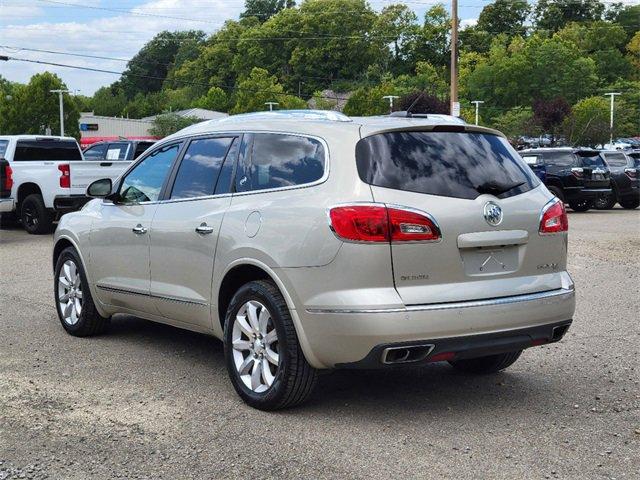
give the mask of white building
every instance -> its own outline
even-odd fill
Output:
[[[139,139],[156,139],[149,132],[153,125],[152,120],[138,119],[131,119],[119,117],[98,116],[93,114],[93,112],[82,112],[79,121],[79,126],[81,138],[80,142],[82,147],[89,145],[98,141],[107,140],[116,140],[120,138]]]

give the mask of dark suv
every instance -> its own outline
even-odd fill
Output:
[[[586,211],[593,207],[598,197],[611,195],[611,188],[610,173],[599,151],[587,149],[563,148],[541,148],[523,150],[519,152],[525,161],[553,194],[571,207],[575,211]]]
[[[102,160],[125,161],[133,160],[139,156],[151,146],[155,143],[155,141],[145,140],[128,140],[125,139],[116,141],[102,141],[94,143],[85,149],[83,153],[85,160],[98,161]]]
[[[640,204],[640,179],[638,175],[638,169],[640,166],[640,152],[627,152],[616,150],[614,151],[603,151],[602,154],[611,173],[612,193],[609,195],[601,197],[597,200],[595,206],[599,209],[611,209],[618,202],[624,209],[636,209]]]

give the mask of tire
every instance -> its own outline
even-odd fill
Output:
[[[564,195],[561,189],[555,186],[550,186],[548,187],[547,187],[549,191],[561,201],[564,203],[565,201]]]
[[[570,202],[569,205],[571,209],[577,212],[585,212],[589,210],[589,209],[593,207],[593,200],[580,200],[578,201]]]
[[[22,202],[20,208],[20,215],[23,227],[29,234],[46,234],[52,231],[54,215],[45,207],[41,194],[29,194]]]
[[[603,195],[599,196],[594,203],[594,207],[599,210],[609,210],[613,208],[617,202],[617,195],[614,189],[611,194]]]
[[[262,410],[276,410],[295,406],[303,402],[310,396],[317,380],[317,371],[309,365],[301,349],[292,319],[283,297],[274,283],[269,280],[261,280],[247,283],[236,292],[231,301],[226,313],[224,333],[224,353],[230,379],[238,395],[250,406]],[[254,322],[265,327],[253,328],[250,316],[252,307]],[[257,322],[266,307],[265,322]],[[272,361],[276,353],[277,365]],[[242,348],[234,348],[234,339],[236,344]],[[277,337],[273,339],[274,330]]]
[[[632,198],[620,199],[619,204],[625,209],[634,209],[638,208],[639,205],[640,207],[640,197],[634,197],[636,198]]]
[[[109,318],[102,317],[96,309],[91,294],[84,269],[76,250],[71,246],[62,251],[56,262],[54,280],[54,299],[59,319],[64,329],[71,335],[80,337],[96,335],[105,331],[110,323]],[[70,313],[66,316],[60,301],[64,295],[69,293],[62,282],[61,277],[74,286],[74,292],[80,291],[82,298],[77,298],[73,293],[70,299],[72,304]],[[75,276],[65,268],[71,265],[75,266]],[[81,307],[78,316],[75,303],[79,300]],[[80,277],[76,283],[68,281]]]
[[[492,374],[507,368],[517,361],[523,350],[518,351],[463,360],[453,361],[449,362],[455,369],[466,373],[481,374]]]

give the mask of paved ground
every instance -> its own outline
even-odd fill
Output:
[[[457,374],[444,364],[392,373],[342,372],[324,376],[311,403],[295,410],[270,414],[252,410],[239,402],[225,374],[221,344],[215,339],[128,317],[115,319],[110,335],[81,340],[64,334],[52,305],[51,237],[32,237],[17,229],[0,231],[0,478],[255,478],[640,478],[640,393],[639,380],[640,312],[638,307],[640,276],[640,210],[570,214],[570,268],[578,287],[578,307],[573,328],[561,343],[529,350],[509,371],[494,376],[478,378]]]

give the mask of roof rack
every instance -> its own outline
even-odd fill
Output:
[[[280,110],[276,111],[270,111],[249,113],[230,116],[216,121],[222,123],[232,123],[244,121],[267,119],[295,119],[318,120],[342,122],[352,122],[351,118],[337,111],[313,110]]]

